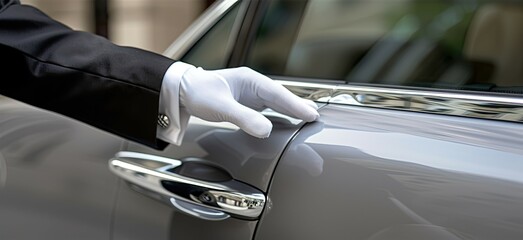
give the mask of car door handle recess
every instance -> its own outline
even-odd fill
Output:
[[[266,197],[261,191],[251,186],[233,179],[230,175],[220,168],[207,164],[201,161],[183,161],[142,153],[123,151],[118,153],[109,162],[109,168],[113,173],[136,186],[144,193],[158,199],[162,200],[181,211],[196,217],[208,220],[222,220],[231,216],[242,219],[251,220],[258,219],[265,205]]]

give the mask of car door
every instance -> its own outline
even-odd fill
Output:
[[[271,1],[259,26],[253,30],[256,36],[243,60],[247,65],[272,76],[298,95],[327,104],[319,110],[321,116],[318,121],[304,126],[294,138],[281,157],[267,193],[272,205],[263,213],[254,239],[522,239],[522,224],[523,180],[520,173],[523,169],[523,101],[521,88],[523,84],[521,48],[523,5],[519,2],[486,1],[480,3],[468,1],[329,1],[319,0],[301,1],[303,8],[295,1]],[[288,14],[291,8],[301,14]]]
[[[207,122],[196,118],[191,118],[183,140],[183,144],[179,146],[170,145],[164,151],[157,151],[139,144],[129,143],[109,162],[109,166],[116,175],[122,178],[113,220],[113,239],[252,239],[262,211],[271,205],[265,195],[278,160],[287,144],[303,125],[302,121],[269,111],[263,113],[273,122],[273,131],[268,139],[258,139],[250,136],[232,124]],[[242,31],[253,16],[253,12],[260,3],[256,1],[218,1],[166,51],[166,55],[209,69],[228,67],[232,52],[239,50],[235,44]]]

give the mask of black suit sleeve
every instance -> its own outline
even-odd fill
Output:
[[[156,138],[156,121],[158,110],[159,93],[164,73],[173,62],[171,59],[149,52],[134,48],[117,46],[105,39],[89,33],[75,31],[53,20],[35,8],[19,4],[18,0],[0,0],[0,94],[77,119],[91,125],[134,141],[156,148],[163,148],[166,144]]]

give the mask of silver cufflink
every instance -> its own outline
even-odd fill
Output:
[[[170,122],[170,121],[167,115],[163,114],[158,114],[158,122],[157,122],[159,126],[163,128],[167,128],[169,126]]]

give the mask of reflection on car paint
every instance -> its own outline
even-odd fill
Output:
[[[523,211],[520,207],[523,196],[523,178],[520,173],[523,168],[523,137],[520,124],[397,111],[356,107],[330,104],[320,110],[322,131],[315,130],[315,124],[307,124],[296,137],[278,164],[268,195],[272,204],[260,222],[258,239],[339,239],[350,235],[354,239],[517,239],[523,235]],[[306,144],[323,160],[321,173],[298,167],[296,163],[308,163],[307,158],[298,146]],[[301,229],[290,232],[285,229]],[[300,219],[296,224],[292,219]]]
[[[523,168],[523,155],[512,153],[451,142],[415,136],[409,134],[389,132],[373,132],[342,129],[326,129],[320,133],[309,138],[305,143],[316,144],[325,144],[335,146],[344,146],[356,148],[365,153],[378,158],[414,164],[418,164],[423,166],[445,170],[477,175],[497,179],[523,183],[523,175],[520,173]]]
[[[324,160],[309,144],[305,144],[308,139],[308,135],[300,134],[293,140],[293,144],[289,146],[288,151],[301,153],[303,157],[299,159],[289,159],[286,164],[293,166],[297,169],[304,170],[309,174],[314,177],[319,176],[323,173],[323,168]],[[318,121],[311,123],[307,124],[307,128],[310,129],[310,133],[319,133],[323,130],[324,126],[323,122]]]
[[[378,240],[401,239],[426,239],[424,240],[437,239],[454,240],[471,239],[467,237],[463,237],[464,233],[459,233],[455,230],[435,225],[430,222],[426,219],[419,215],[396,198],[391,193],[387,191],[389,194],[389,198],[397,207],[399,209],[412,219],[417,223],[411,224],[402,224],[388,227],[372,235],[368,240]]]
[[[7,179],[7,166],[4,158],[0,150],[0,189],[4,187],[6,183]]]
[[[2,112],[2,117],[0,121],[1,132],[0,133],[0,150],[6,160],[18,164],[36,164],[36,160],[49,153],[54,149],[64,144],[70,137],[70,133],[71,127],[67,121],[57,121],[57,116],[49,117],[45,116],[45,111],[32,108],[21,108],[20,103],[10,100],[5,99],[0,106],[0,112]]]

